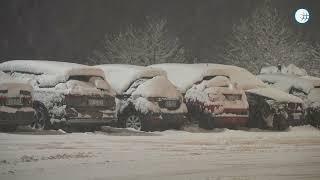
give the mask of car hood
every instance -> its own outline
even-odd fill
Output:
[[[299,103],[303,103],[303,100],[300,98],[289,94],[277,89],[273,88],[254,88],[256,89],[252,89],[245,91],[254,94],[259,95],[275,100],[279,102],[288,102]]]

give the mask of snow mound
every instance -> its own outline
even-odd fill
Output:
[[[20,91],[22,90],[30,92],[32,92],[33,89],[32,86],[23,81],[16,80],[12,78],[8,75],[3,72],[0,71],[0,90],[8,90],[8,93],[4,94],[8,97],[15,97],[20,96]]]
[[[320,78],[319,77],[309,76],[301,76],[303,77],[299,77],[299,78],[308,80],[313,83],[314,86],[320,86]]]
[[[148,80],[139,86],[138,87],[132,94],[134,96],[153,97],[159,97],[176,98],[180,98],[181,96],[181,94],[177,90],[175,87],[166,77],[162,76],[156,76],[149,80]]]
[[[205,77],[212,76],[225,76],[229,78],[232,83],[237,83],[239,87],[245,89],[249,89],[259,87],[265,87],[262,81],[258,79],[252,74],[246,70],[242,68],[234,66],[218,64],[184,64],[170,63],[161,64],[151,65],[151,67],[159,68],[164,70],[167,74],[169,80],[173,82],[173,84],[177,86],[180,91],[184,93],[196,83],[202,81]]]
[[[303,103],[303,100],[300,98],[289,94],[277,89],[273,88],[255,88],[257,89],[253,89],[246,91],[248,92],[259,95],[271,98],[279,102],[290,102],[299,103]]]
[[[154,77],[157,76],[166,76],[165,72],[159,69],[147,67],[131,65],[111,64],[106,64],[102,65],[94,66],[103,70],[108,81],[117,93],[118,94],[123,94],[129,87],[133,82],[139,79],[145,78],[149,79]]]
[[[45,87],[50,86],[54,86],[61,82],[65,82],[72,76],[95,76],[105,78],[103,71],[100,69],[84,65],[74,63],[60,62],[55,61],[25,60],[14,60],[12,61],[8,61],[0,64],[0,70],[7,72],[19,72],[28,73],[34,75],[38,75],[37,80],[41,86]]]
[[[281,71],[275,66],[273,66],[263,67],[260,72],[260,74],[272,74],[277,73],[288,74],[300,76],[306,76],[308,75],[305,69],[299,68],[295,65],[294,64],[290,64],[287,66],[281,66]]]
[[[300,78],[296,76],[284,74],[262,74],[257,76],[257,77],[263,81],[266,82],[273,84],[272,86],[276,88],[286,92],[289,93],[290,89],[293,87],[300,90],[304,91],[305,93],[309,93],[309,91],[314,87],[313,82],[307,79]]]

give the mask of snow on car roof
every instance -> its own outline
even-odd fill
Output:
[[[164,76],[156,76],[140,85],[132,95],[139,95],[145,97],[158,97],[177,98],[181,96],[181,94],[180,93],[172,83]]]
[[[66,82],[70,76],[96,76],[100,77],[105,78],[104,73],[101,69],[88,66],[74,63],[63,62],[53,61],[31,60],[14,60],[10,61],[4,62],[0,64],[0,70],[7,72],[15,72],[39,75],[38,79],[43,86],[53,86],[61,82]]]
[[[197,82],[201,81],[204,77],[209,76],[228,76],[232,83],[237,83],[239,87],[245,89],[249,89],[259,87],[265,87],[262,81],[258,79],[252,74],[246,70],[242,68],[234,66],[229,65],[215,64],[184,64],[170,63],[161,64],[151,65],[150,67],[160,68],[166,71],[169,79],[171,81],[178,87],[181,92],[186,92],[190,88]]]
[[[313,82],[307,79],[300,78],[294,75],[284,74],[279,73],[277,74],[261,74],[257,76],[260,79],[265,82],[268,82],[273,84],[272,86],[276,88],[286,92],[289,93],[290,89],[293,87],[297,89],[299,89],[305,92],[305,93],[309,93],[309,91],[314,87]]]
[[[305,79],[306,79],[312,82],[314,86],[320,86],[320,78],[319,77],[309,76],[303,76],[298,78]]]
[[[0,64],[0,70],[5,71],[18,72],[22,72],[34,74],[39,74],[59,75],[63,74],[68,76],[79,75],[88,75],[104,77],[104,73],[99,69],[84,65],[74,63],[64,62],[53,61],[39,60],[14,60],[10,61],[4,62]]]
[[[289,94],[277,89],[268,87],[266,88],[258,88],[247,90],[247,92],[263,96],[268,97],[273,97],[271,98],[279,102],[290,102],[299,103],[303,103],[303,100],[300,98]]]
[[[121,94],[126,90],[127,90],[132,83],[137,80],[143,78],[152,78],[156,76],[166,76],[166,73],[162,70],[160,69],[141,66],[122,64],[102,64],[104,65],[100,65],[94,66],[100,68],[105,72],[105,74],[106,78],[113,88],[117,93],[117,94]]]

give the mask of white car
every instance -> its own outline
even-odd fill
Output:
[[[289,126],[287,119],[288,105],[290,103],[298,104],[297,107],[304,102],[299,98],[283,92],[279,90],[273,89],[266,85],[254,75],[242,68],[234,66],[228,65],[204,63],[205,64],[162,64],[152,65],[151,67],[161,68],[167,72],[168,78],[171,81],[183,92],[187,92],[187,90],[194,86],[195,82],[200,82],[209,78],[220,76],[224,76],[228,78],[233,85],[240,89],[244,90],[248,99],[249,105],[249,120],[248,127],[271,128],[282,130],[285,129]]]
[[[69,127],[78,127],[88,129],[94,128],[116,121],[115,110],[115,93],[109,85],[105,78],[104,72],[100,69],[78,64],[72,63],[49,61],[23,60],[16,60],[12,61],[8,61],[0,64],[0,70],[6,73],[15,79],[19,79],[28,80],[33,87],[34,88],[33,95],[34,100],[33,105],[36,111],[36,120],[33,126],[36,128],[46,129],[53,128],[62,128],[69,129]]]
[[[30,85],[25,82],[15,80],[6,74],[0,71],[0,130],[5,131],[14,131],[18,125],[30,125],[34,120],[34,110],[32,107],[32,96],[31,94],[33,89]]]
[[[100,68],[105,72],[107,79],[118,95],[119,99],[117,103],[118,122],[120,127],[135,128],[133,129],[146,131],[153,130],[162,130],[170,128],[179,128],[185,123],[187,110],[181,94],[171,82],[167,78],[165,72],[158,69],[139,66],[129,65],[106,64],[95,66]]]

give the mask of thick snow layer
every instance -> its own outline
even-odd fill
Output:
[[[195,85],[186,92],[185,97],[186,101],[193,102],[199,102],[206,106],[213,105],[217,105],[217,107],[214,111],[214,113],[222,113],[224,108],[237,109],[241,108],[246,109],[248,108],[248,105],[244,91],[233,86],[228,78],[222,76],[218,76],[214,78],[209,80],[205,80],[200,83]],[[229,95],[237,95],[241,96],[241,98],[236,100],[227,100],[225,96],[226,94]]]
[[[168,63],[164,64],[160,64],[152,65],[150,66],[162,69],[166,72],[169,79],[173,84],[177,86],[180,91],[184,93],[196,83],[202,81],[204,77],[213,76],[225,76],[229,77],[232,83],[237,83],[240,88],[247,89],[255,88],[260,87],[266,87],[263,83],[252,74],[245,69],[234,66],[225,65],[217,64],[183,64]]]
[[[27,81],[34,87],[34,91],[36,92],[41,91],[39,92],[47,91],[50,93],[70,94],[85,95],[102,95],[107,94],[112,96],[116,94],[115,93],[114,91],[107,82],[101,79],[101,77],[91,77],[89,81],[88,82],[84,81],[76,80],[71,79],[65,82],[61,82],[51,87],[52,86],[46,87],[39,87],[38,81],[43,78],[38,78],[38,75],[16,72],[11,74],[11,76],[15,79]],[[103,89],[104,91],[100,90]]]
[[[279,69],[275,66],[273,66],[263,67],[260,72],[262,74],[269,74],[278,73],[294,75],[302,76],[306,76],[308,75],[305,69],[299,68],[293,64],[291,64],[287,66],[282,66],[280,72]]]
[[[285,92],[289,93],[290,89],[294,87],[295,88],[303,91],[308,94],[310,90],[314,87],[313,83],[310,80],[297,77],[298,76],[283,74],[278,74],[263,74],[256,76],[264,82],[270,83],[273,85],[270,85]]]
[[[17,97],[21,95],[20,92],[21,90],[30,92],[31,94],[33,89],[31,85],[24,83],[20,83],[13,81],[14,82],[7,81],[5,82],[0,82],[0,90],[7,90],[9,91],[5,94],[2,95],[5,95],[7,97]]]
[[[314,86],[320,86],[320,78],[319,77],[309,76],[303,76],[299,78],[304,79],[306,79],[312,82]]]
[[[149,101],[145,98],[141,97],[136,98],[138,99],[132,99],[131,102],[135,107],[135,109],[144,114],[146,114],[150,112],[157,113],[166,113],[170,114],[181,113],[187,113],[188,111],[186,106],[185,103],[181,103],[180,107],[178,109],[174,110],[169,110],[165,108],[160,108],[160,107],[157,103]]]
[[[7,72],[21,72],[33,74],[38,75],[37,78],[38,83],[43,87],[51,86],[55,86],[57,84],[61,82],[65,82],[72,76],[96,76],[104,78],[104,74],[102,70],[97,68],[92,67],[73,63],[62,62],[52,61],[28,60],[15,60],[13,61],[8,61],[0,64],[0,70]]]
[[[299,103],[303,103],[303,100],[300,98],[289,94],[277,89],[273,88],[258,88],[254,89],[248,90],[248,92],[259,95],[271,98],[279,102],[290,102]]]
[[[308,95],[308,101],[313,102],[319,102],[320,104],[320,88],[316,88],[312,89]]]
[[[31,93],[33,89],[32,86],[23,81],[16,80],[12,78],[8,75],[0,71],[0,90],[8,90],[8,93],[1,95],[5,95],[7,97],[15,97],[20,96],[20,91],[22,90],[27,91]]]
[[[0,83],[4,81],[12,79],[10,76],[5,73],[1,71],[0,72]]]
[[[147,67],[131,65],[113,64],[106,64],[102,65],[94,66],[103,70],[108,81],[112,87],[117,93],[118,94],[123,94],[129,87],[132,83],[139,79],[148,78],[152,78],[156,76],[166,76],[165,72],[159,69]]]
[[[209,131],[199,129],[195,127],[189,127],[189,132],[173,130],[153,133],[159,136],[150,136],[148,132],[143,136],[134,136],[135,132],[126,136],[120,136],[104,133],[75,133],[55,135],[29,135],[0,133],[0,179],[7,180],[23,179],[28,180],[58,179],[79,180],[86,180],[90,179],[101,180],[107,179],[116,180],[210,180],[260,180],[275,179],[279,180],[316,179],[320,179],[320,131],[309,126],[293,127],[287,132],[279,132],[263,131],[254,129],[247,131],[220,129]]]
[[[164,76],[156,76],[149,80],[148,80],[136,88],[138,89],[131,94],[134,96],[153,97],[157,97],[176,98],[181,98],[181,94],[171,82]]]
[[[0,112],[12,113],[13,114],[17,112],[17,111],[24,112],[34,112],[34,109],[30,107],[25,107],[19,108],[4,106],[0,106]]]

